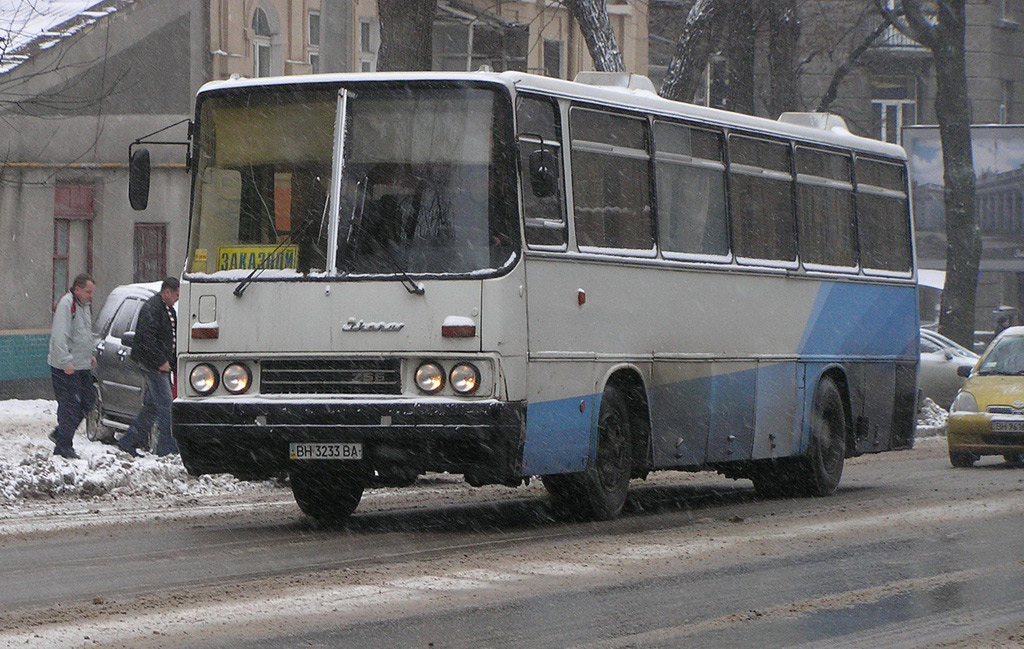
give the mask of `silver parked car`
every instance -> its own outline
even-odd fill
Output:
[[[929,398],[941,407],[948,409],[966,379],[958,375],[958,367],[974,368],[980,355],[931,330],[923,329],[920,332],[920,386],[921,396]]]
[[[93,332],[99,341],[96,348],[97,363],[93,372],[96,379],[97,400],[96,406],[86,419],[86,433],[89,440],[115,443],[115,432],[126,430],[142,406],[145,377],[137,363],[130,358],[132,340],[139,312],[145,301],[160,290],[161,282],[119,285],[109,295],[93,324]]]

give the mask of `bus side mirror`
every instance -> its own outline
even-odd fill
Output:
[[[556,155],[549,149],[542,148],[532,152],[529,157],[529,171],[532,190],[534,195],[541,198],[550,197],[557,193],[558,172]]]
[[[957,367],[957,375],[960,377],[965,378],[969,377],[971,372],[973,368],[969,366],[962,365]]]
[[[140,148],[130,152],[129,169],[129,179],[128,194],[130,205],[135,210],[140,211],[147,209],[150,187],[150,175],[151,171],[150,154],[148,149]]]
[[[122,334],[121,339],[121,345],[125,347],[133,347],[136,333],[133,331],[129,331]]]

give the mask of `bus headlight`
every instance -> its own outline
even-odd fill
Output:
[[[478,389],[480,382],[480,374],[477,368],[473,365],[469,363],[458,363],[451,371],[449,376],[452,389],[459,394],[466,395],[471,394]]]
[[[441,390],[444,385],[444,373],[441,367],[435,363],[431,362],[420,364],[415,373],[415,381],[419,389],[424,392],[432,394]]]
[[[233,394],[240,394],[246,392],[249,388],[252,382],[252,375],[250,370],[245,364],[239,363],[232,363],[225,368],[222,375],[222,381],[224,386],[227,391]]]
[[[210,365],[205,363],[197,365],[190,371],[189,378],[189,383],[193,390],[202,395],[207,395],[213,392],[218,386],[218,376],[216,370]]]

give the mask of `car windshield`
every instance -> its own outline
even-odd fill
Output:
[[[510,106],[495,89],[460,85],[389,84],[377,82],[350,85],[344,150],[344,173],[336,217],[328,215],[338,98],[337,86],[271,86],[234,90],[203,99],[199,112],[198,164],[187,270],[193,276],[205,275],[230,280],[259,267],[261,279],[328,274],[332,267],[347,275],[470,274],[501,268],[512,260],[517,249]],[[332,226],[337,228],[337,250],[328,250]]]
[[[985,355],[979,365],[978,374],[987,375],[1024,375],[1024,336],[1009,336],[997,340]]]

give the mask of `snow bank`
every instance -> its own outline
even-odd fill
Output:
[[[916,432],[915,437],[920,438],[934,436],[944,436],[946,429],[948,413],[929,398],[925,398],[919,406]]]
[[[56,402],[46,400],[0,400],[0,503],[22,502],[35,499],[74,498],[113,500],[123,497],[139,496],[158,498],[223,494],[250,490],[266,491],[268,483],[241,482],[228,475],[192,477],[187,474],[178,456],[157,457],[150,455],[134,460],[110,446],[88,441],[82,425],[75,436],[75,448],[82,459],[70,460],[52,455],[53,444],[46,438],[56,424]],[[919,409],[916,438],[944,435],[947,412],[926,398]]]
[[[56,402],[44,400],[0,400],[0,503],[33,499],[71,498],[110,499],[133,496],[145,496],[154,498],[207,495],[265,488],[259,483],[245,483],[226,475],[193,477],[187,474],[178,456],[157,457],[152,455],[134,459],[108,445],[88,441],[83,424],[76,433],[74,446],[82,459],[70,460],[52,455],[53,445],[47,437],[56,423]]]

